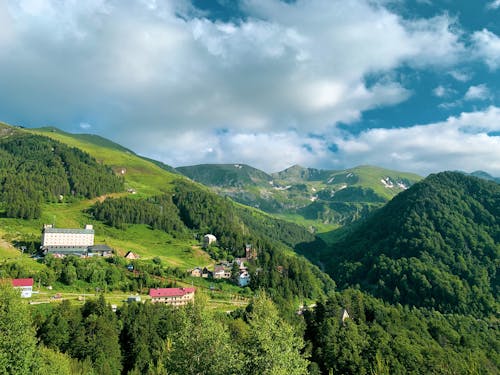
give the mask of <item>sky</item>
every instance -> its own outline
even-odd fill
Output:
[[[103,136],[141,154],[174,166],[208,163],[244,163],[271,173],[295,164],[326,169],[339,169],[368,164],[425,175],[443,170],[484,171],[500,177],[500,0],[169,0],[0,0],[0,121],[27,127],[54,126],[71,133],[89,133]]]

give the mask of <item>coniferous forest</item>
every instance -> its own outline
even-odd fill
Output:
[[[42,136],[15,133],[8,137],[0,138],[0,201],[5,209],[5,215],[9,217],[31,219],[40,217],[42,203],[95,197],[107,193],[123,190],[123,181],[110,168],[100,164],[88,154],[76,148],[71,148],[61,143]]]

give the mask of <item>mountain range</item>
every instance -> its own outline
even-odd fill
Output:
[[[268,174],[245,164],[207,164],[175,168],[176,170],[195,181],[210,187],[220,195],[227,196],[239,202],[305,225],[314,231],[319,228],[323,230],[346,224],[365,216],[374,209],[380,207],[400,192],[403,191],[422,178],[414,174],[394,171],[372,166],[361,166],[340,171],[306,168],[296,165],[276,173]]]

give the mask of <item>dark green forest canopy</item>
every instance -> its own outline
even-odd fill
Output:
[[[434,308],[444,312],[454,312],[486,314],[498,311],[499,281],[498,272],[500,249],[500,185],[458,173],[446,172],[430,176],[397,196],[333,245],[322,252],[319,258],[335,281],[341,286],[358,285],[363,289],[390,302]]]
[[[45,201],[52,202],[59,200],[62,196],[65,200],[96,197],[106,193],[123,191],[123,180],[114,174],[112,170],[106,166],[100,164],[88,154],[76,148],[72,148],[46,137],[15,132],[7,136],[0,139],[0,198],[7,217],[16,217],[28,219],[40,217],[40,204]]]

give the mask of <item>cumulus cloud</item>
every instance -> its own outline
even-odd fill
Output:
[[[472,36],[472,40],[474,44],[477,57],[483,59],[491,70],[497,70],[500,66],[500,37],[495,34],[487,29],[482,29],[484,30],[474,32]]]
[[[444,85],[440,85],[433,89],[433,95],[439,98],[443,98],[448,97],[456,92],[452,89],[448,87],[442,86]]]
[[[457,80],[466,82],[470,75],[455,69],[465,52],[462,33],[453,18],[445,14],[430,18],[406,19],[390,10],[384,1],[360,0],[298,0],[292,3],[273,0],[243,0],[241,6],[247,17],[226,22],[211,20],[186,0],[125,2],[117,0],[60,1],[56,0],[9,0],[0,3],[0,83],[0,112],[26,125],[54,125],[70,130],[89,128],[141,153],[174,165],[183,165],[205,162],[246,162],[267,171],[275,171],[296,163],[327,168],[361,163],[378,164],[423,172],[439,169],[438,155],[446,167],[451,166],[451,155],[457,154],[460,161],[477,149],[489,161],[496,138],[480,133],[470,134],[451,124],[464,120],[468,114],[438,124],[390,130],[372,129],[353,137],[342,133],[334,125],[359,121],[364,111],[400,103],[413,94],[392,72],[404,66],[415,70],[433,68],[447,70]],[[474,47],[492,69],[498,68],[497,36],[486,30],[474,33]],[[446,86],[436,87],[434,94],[442,97],[453,93]],[[441,151],[436,134],[443,134]],[[465,147],[458,147],[463,140]]]
[[[418,125],[406,128],[384,129],[371,129],[363,132],[357,136],[349,136],[336,142],[339,148],[338,155],[340,163],[348,161],[354,164],[373,164],[395,169],[416,171],[423,175],[440,170],[463,170],[470,171],[480,169],[487,171],[495,175],[500,175],[500,137],[491,135],[500,131],[500,108],[492,106],[485,110],[461,114],[455,117],[450,117],[446,121],[424,125]]]
[[[469,101],[478,100],[486,100],[490,98],[491,94],[489,89],[486,84],[479,84],[481,85],[474,86],[470,86],[465,94],[464,99],[465,100]]]
[[[368,85],[365,81],[366,74],[386,72],[405,64],[421,67],[453,64],[464,50],[457,31],[452,27],[454,20],[445,15],[427,19],[406,20],[373,2],[365,0],[331,2],[326,0],[300,1],[288,4],[278,1],[249,0],[244,2],[248,19],[231,22],[214,21],[203,17],[187,2],[123,2],[116,0],[99,0],[62,2],[54,0],[9,0],[8,16],[13,26],[12,42],[0,62],[0,77],[3,83],[2,110],[24,112],[28,123],[42,122],[62,126],[74,121],[78,114],[92,112],[97,119],[94,127],[109,132],[124,127],[133,132],[139,122],[142,130],[176,133],[181,129],[203,129],[228,126],[248,131],[319,127],[326,128],[339,121],[348,122],[359,119],[363,111],[400,102],[409,97],[409,92],[397,82],[385,80]],[[428,48],[430,41],[437,48]],[[8,91],[15,95],[3,95]]]

